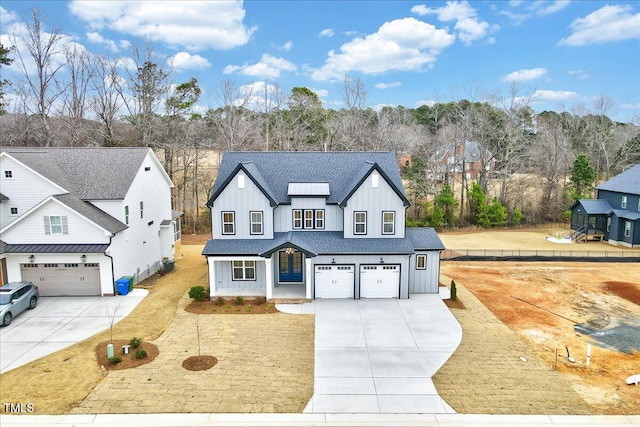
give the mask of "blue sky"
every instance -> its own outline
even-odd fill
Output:
[[[277,84],[288,94],[294,86],[305,86],[317,92],[327,109],[345,107],[342,97],[344,76],[361,79],[367,90],[366,105],[376,108],[386,105],[415,108],[422,104],[463,99],[482,101],[497,93],[504,99],[511,98],[510,87],[514,82],[519,88],[518,96],[534,94],[531,106],[538,112],[545,110],[578,112],[593,109],[595,99],[602,94],[614,102],[607,115],[620,121],[640,121],[640,3],[633,1],[447,1],[249,1],[241,2],[201,1],[19,1],[3,0],[0,9],[0,39],[5,46],[10,44],[8,35],[30,18],[30,8],[37,6],[41,11],[48,31],[55,25],[66,36],[64,40],[82,45],[93,54],[127,58],[131,53],[131,44],[151,43],[161,64],[173,63],[172,81],[177,84],[196,76],[203,91],[201,108],[218,106],[222,81],[230,80],[242,91]],[[13,79],[9,69],[5,77]]]

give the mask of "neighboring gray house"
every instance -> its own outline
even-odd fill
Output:
[[[605,182],[597,187],[597,200],[580,199],[571,208],[571,229],[575,230],[573,234],[575,240],[600,239],[607,241],[611,244],[630,247],[640,247],[640,163]]]
[[[395,155],[390,152],[226,152],[223,157],[208,205],[211,209],[212,235],[203,252],[208,261],[210,296],[261,295],[268,299],[295,296],[303,298],[408,298],[410,293],[438,293],[439,271],[439,254],[444,247],[433,228],[405,228],[405,209],[410,205],[405,195]]]
[[[154,273],[162,264],[163,259],[172,260],[180,237],[179,213],[171,210],[171,181],[152,150],[148,148],[41,148],[3,147],[0,156],[0,282],[31,281],[39,287],[42,296],[114,295],[114,281],[124,276],[133,276],[136,282]]]

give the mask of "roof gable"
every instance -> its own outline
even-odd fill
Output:
[[[640,195],[640,164],[633,166],[620,174],[603,183],[597,187],[598,190],[602,190],[636,195]]]
[[[228,184],[241,166],[268,198],[277,204],[289,204],[291,200],[288,192],[290,183],[327,183],[329,188],[328,204],[340,204],[354,191],[354,186],[370,172],[374,166],[399,196],[407,203],[395,155],[391,152],[225,152],[218,171],[218,175],[208,205],[211,206],[215,199]]]
[[[373,171],[377,171],[394,191],[403,202],[404,206],[409,206],[410,203],[402,191],[393,184],[385,173],[376,162],[372,165],[365,165],[356,176],[349,192],[340,203],[340,206],[346,206],[347,202],[366,180]]]

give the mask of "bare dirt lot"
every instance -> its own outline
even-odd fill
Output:
[[[640,414],[640,386],[625,385],[625,379],[632,374],[640,374],[640,352],[625,353],[606,348],[593,337],[576,331],[574,325],[584,325],[588,330],[603,331],[623,329],[622,344],[637,343],[640,336],[640,307],[637,302],[640,297],[640,264],[553,262],[538,263],[528,262],[442,262],[442,273],[462,284],[469,290],[540,357],[547,363],[550,370],[555,367],[597,414]],[[587,368],[587,343],[592,345],[590,364]],[[569,362],[565,346],[569,348],[571,356],[576,359],[575,363]],[[511,235],[511,241],[518,238]]]

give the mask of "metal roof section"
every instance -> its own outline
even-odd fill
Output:
[[[620,174],[616,176],[596,187],[598,190],[602,190],[636,195],[640,195],[640,164],[633,166]]]
[[[104,253],[110,245],[108,244],[6,244],[5,253],[32,253],[36,254],[49,253]]]
[[[293,182],[288,184],[288,189],[287,194],[290,196],[321,196],[325,197],[330,195],[329,183],[325,182],[319,182],[293,183]]]

